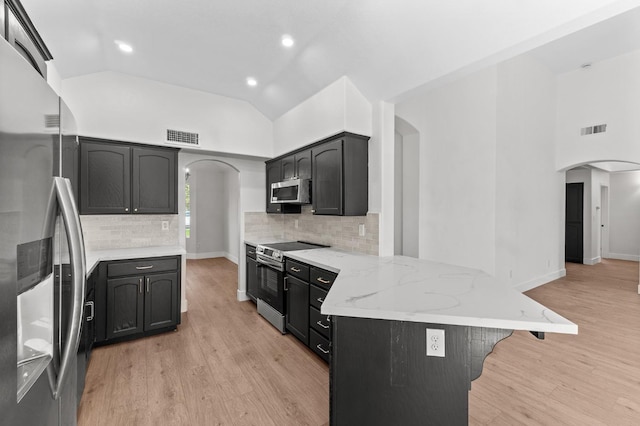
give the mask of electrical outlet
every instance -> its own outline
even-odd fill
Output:
[[[294,228],[297,229],[299,228],[299,224],[298,219],[295,219],[294,222]]]
[[[359,224],[359,236],[365,236],[365,225],[363,224]]]
[[[442,329],[426,329],[426,336],[427,356],[441,357],[445,357],[445,331]]]
[[[164,231],[169,230],[169,222],[167,221],[163,221],[161,222],[162,224],[162,230]]]

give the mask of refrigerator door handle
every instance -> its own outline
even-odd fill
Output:
[[[86,261],[82,231],[77,208],[73,195],[71,184],[69,180],[61,177],[54,177],[54,189],[66,230],[71,260],[73,275],[73,282],[71,288],[71,297],[73,304],[71,311],[71,323],[65,345],[62,349],[61,359],[57,377],[52,370],[48,369],[50,385],[54,399],[58,399],[61,394],[67,377],[72,366],[72,361],[77,355],[84,309],[86,265]]]

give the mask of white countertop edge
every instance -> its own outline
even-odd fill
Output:
[[[453,315],[431,314],[414,314],[402,312],[379,310],[374,311],[363,309],[355,309],[351,307],[343,308],[333,306],[327,309],[323,304],[321,311],[322,315],[331,315],[347,317],[365,318],[396,321],[402,321],[415,322],[429,324],[439,324],[465,326],[527,331],[557,333],[578,335],[578,326],[568,321],[565,323],[543,323],[534,321],[514,320],[491,318],[468,317]]]

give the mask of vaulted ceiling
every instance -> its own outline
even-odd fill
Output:
[[[413,90],[433,86],[455,75],[535,49],[533,53],[556,72],[563,72],[583,64],[640,48],[640,30],[639,1],[619,0],[458,0],[452,1],[430,0],[188,0],[21,0],[53,55],[56,68],[63,79],[106,70],[119,72],[248,101],[270,118],[274,119],[345,74],[371,100],[397,101],[410,96]],[[133,52],[128,54],[118,50],[116,40],[132,44]],[[285,33],[291,35],[296,43],[290,48],[283,47],[280,40]],[[248,77],[256,78],[257,86],[249,87],[246,83]]]

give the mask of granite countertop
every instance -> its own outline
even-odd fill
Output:
[[[484,272],[468,268],[401,256],[379,257],[327,248],[286,252],[284,256],[339,273],[322,306],[321,314],[440,324],[444,324],[571,334],[577,334],[578,326],[523,294],[506,286]]]
[[[86,250],[86,272],[88,276],[92,272],[99,262],[104,261],[132,259],[154,257],[182,255],[186,254],[185,250],[181,247],[177,246],[154,246],[152,247],[124,248],[119,249],[97,250]]]

